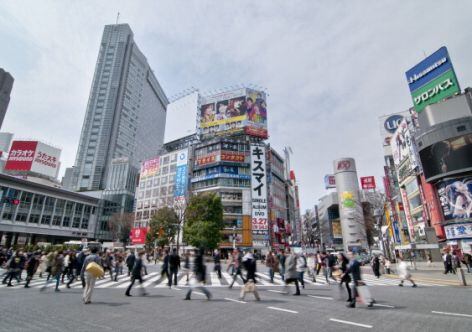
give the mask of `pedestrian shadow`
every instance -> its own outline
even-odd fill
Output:
[[[111,307],[117,307],[125,305],[129,305],[132,303],[128,302],[106,302],[98,301],[94,301],[89,304],[94,305],[105,305]]]

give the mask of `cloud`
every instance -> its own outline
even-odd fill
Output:
[[[0,35],[10,47],[0,53],[0,65],[12,72],[16,79],[12,99],[3,129],[14,132],[19,137],[32,136],[52,142],[63,147],[63,166],[71,166],[74,161],[100,41],[103,25],[113,23],[119,10],[120,21],[129,23],[134,32],[136,41],[148,60],[169,97],[191,86],[206,90],[243,83],[255,83],[268,89],[270,143],[280,152],[285,145],[293,148],[292,164],[300,184],[302,209],[312,207],[324,192],[323,175],[332,172],[332,159],[347,156],[356,158],[359,175],[382,175],[383,160],[378,121],[380,115],[406,110],[412,104],[403,72],[443,45],[448,46],[459,80],[465,88],[472,79],[472,68],[468,65],[471,54],[469,20],[472,5],[469,1],[442,2],[420,1],[399,3],[392,1],[348,1],[326,2],[302,1],[242,1],[232,2],[206,1],[101,1],[23,2],[0,3]]]

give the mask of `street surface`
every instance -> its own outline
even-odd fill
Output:
[[[262,300],[256,303],[253,294],[247,294],[244,301],[238,300],[241,283],[239,279],[232,290],[227,287],[231,277],[227,272],[220,281],[214,272],[208,274],[208,288],[214,297],[208,302],[202,292],[194,291],[191,301],[183,301],[187,287],[183,275],[179,275],[178,287],[167,288],[166,280],[160,280],[160,265],[150,264],[144,284],[150,296],[141,297],[136,286],[132,291],[133,297],[125,297],[124,293],[129,279],[126,273],[116,282],[111,282],[109,278],[97,281],[91,305],[82,305],[82,289],[79,282],[73,284],[70,290],[61,285],[61,292],[55,294],[53,284],[46,292],[38,292],[45,280],[36,277],[31,284],[32,288],[26,289],[20,285],[10,288],[0,285],[0,304],[1,308],[0,331],[154,331],[283,331],[306,330],[311,327],[325,331],[362,331],[366,330],[385,331],[469,331],[472,324],[472,311],[471,307],[472,287],[452,286],[438,279],[418,280],[418,289],[411,288],[407,281],[404,288],[398,287],[398,279],[393,276],[377,278],[367,273],[362,274],[377,302],[372,309],[360,304],[354,309],[346,308],[344,300],[339,299],[336,285],[328,285],[320,273],[315,284],[306,276],[306,288],[301,290],[302,296],[292,296],[295,287],[289,287],[290,294],[285,294],[280,275],[276,276],[275,284],[271,284],[264,266],[258,264],[259,278],[258,288]],[[212,271],[212,264],[207,264],[208,271]]]

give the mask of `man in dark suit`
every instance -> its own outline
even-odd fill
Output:
[[[143,258],[145,253],[146,252],[143,251],[139,252],[131,272],[131,282],[126,291],[125,295],[128,296],[132,296],[130,293],[131,289],[137,279],[140,283],[141,288],[141,295],[143,296],[147,295],[147,294],[143,286],[142,272],[143,268]]]

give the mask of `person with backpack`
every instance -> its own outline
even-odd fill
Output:
[[[256,287],[256,260],[251,252],[248,252],[242,259],[242,265],[247,272],[244,285],[241,289],[240,296],[240,300],[244,300],[245,294],[248,292],[252,292],[257,300],[255,301],[260,301],[260,297]]]
[[[305,272],[307,268],[307,260],[303,252],[302,252],[297,256],[297,260],[296,269],[298,275],[298,279],[303,289],[305,288],[304,275]]]

